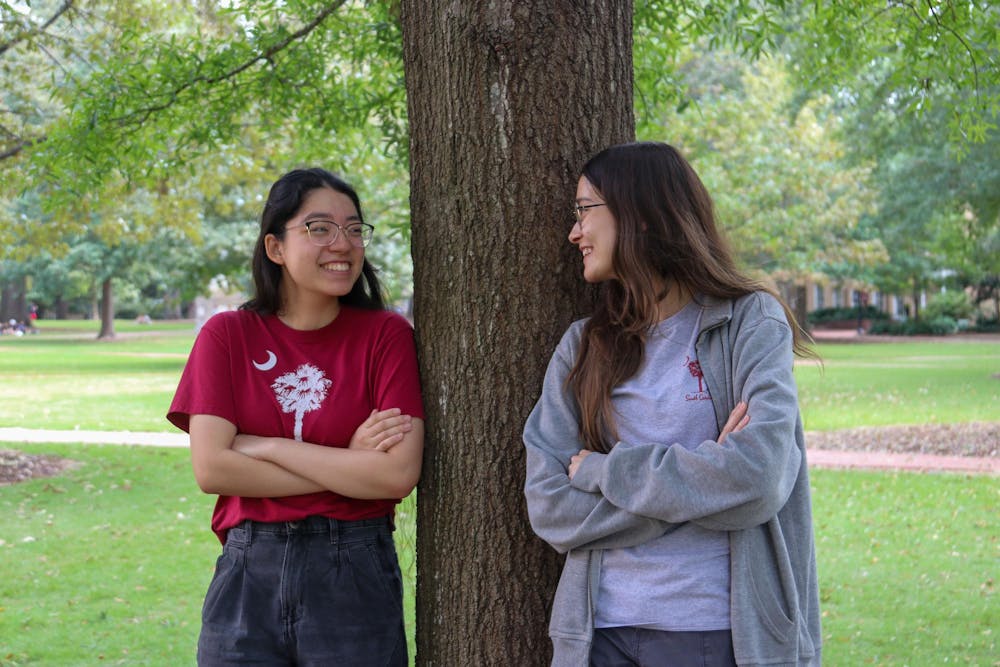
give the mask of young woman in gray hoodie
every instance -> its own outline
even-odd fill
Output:
[[[821,642],[815,556],[803,431],[792,370],[794,354],[810,355],[794,316],[773,292],[739,271],[715,222],[710,197],[694,170],[674,148],[662,143],[637,143],[610,147],[589,160],[579,180],[570,240],[582,251],[584,280],[602,284],[602,295],[593,316],[570,326],[551,359],[540,398],[526,424],[527,473],[525,489],[533,531],[567,557],[553,604],[550,632],[554,647],[553,665],[819,665]]]

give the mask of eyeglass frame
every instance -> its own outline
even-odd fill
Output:
[[[361,244],[359,245],[353,242],[350,236],[345,234],[345,237],[353,247],[365,248],[371,242],[374,230],[374,226],[365,222],[350,222],[346,226],[342,226],[330,219],[312,219],[299,224],[284,228],[285,233],[289,230],[303,227],[307,230],[307,235],[311,244],[318,247],[328,247],[333,245],[339,239],[341,234],[347,231],[347,227],[358,225],[362,228]],[[333,225],[338,230],[331,240],[327,243],[316,243],[311,234],[311,230],[310,225],[321,223]],[[367,231],[367,239],[363,238]]]
[[[606,206],[607,202],[600,202],[602,203],[597,203],[585,205],[576,204],[573,208],[576,223],[582,223],[584,213],[588,210],[597,207]]]

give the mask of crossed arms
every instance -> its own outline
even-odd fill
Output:
[[[383,411],[373,411],[352,437],[348,448],[331,447],[277,437],[264,437],[238,433],[234,423],[220,417],[204,414],[191,415],[189,426],[192,464],[196,481],[204,493],[249,497],[282,497],[325,491],[360,499],[404,498],[414,488],[421,472],[424,428],[423,420],[404,415],[396,408]]]

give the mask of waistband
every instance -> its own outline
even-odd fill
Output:
[[[351,541],[374,536],[380,533],[389,534],[394,530],[393,522],[389,516],[359,520],[344,520],[319,516],[310,516],[302,520],[278,522],[263,522],[246,520],[229,529],[226,541],[235,540],[249,542],[254,539],[284,539],[294,536],[329,536],[331,542]]]

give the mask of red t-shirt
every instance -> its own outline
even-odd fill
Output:
[[[190,415],[207,414],[224,418],[235,425],[239,433],[286,438],[335,447],[347,447],[354,432],[374,409],[398,408],[415,418],[424,418],[412,328],[404,318],[390,311],[360,309],[343,306],[337,318],[324,328],[308,332],[291,329],[277,318],[243,310],[219,313],[208,320],[197,337],[166,418],[181,430],[188,431]],[[298,520],[314,515],[350,520],[390,515],[398,499],[372,500],[355,499],[327,491],[303,495],[275,498],[218,497],[211,526],[223,542],[226,530],[246,519],[269,522]]]

